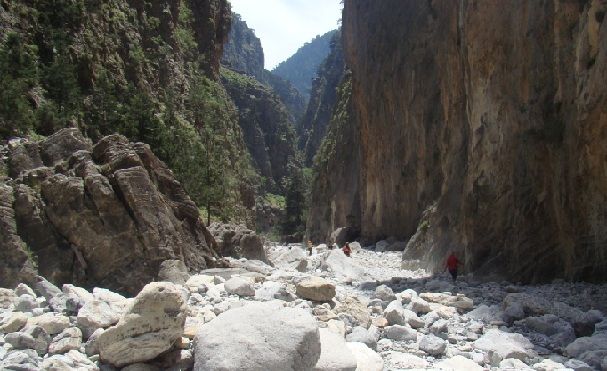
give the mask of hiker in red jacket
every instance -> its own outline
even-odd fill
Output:
[[[447,268],[452,277],[454,282],[456,281],[458,272],[458,265],[463,265],[456,256],[454,252],[451,252],[451,253],[447,259],[445,267],[445,271]]]
[[[352,251],[349,245],[349,243],[347,243],[343,246],[342,250],[344,254],[348,257],[350,257]]]

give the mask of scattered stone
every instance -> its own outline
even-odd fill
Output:
[[[344,322],[339,320],[332,319],[327,322],[327,329],[332,332],[344,338],[346,334],[346,327]]]
[[[27,320],[28,325],[33,325],[42,327],[49,335],[54,336],[62,332],[66,328],[70,327],[70,322],[69,318],[63,315],[54,313],[45,313],[39,316],[30,318]]]
[[[19,283],[14,289],[15,295],[19,296],[24,295],[29,295],[35,298],[37,296],[36,295],[33,289],[32,289],[27,285],[23,283]]]
[[[532,368],[528,366],[523,362],[521,360],[512,358],[502,360],[499,364],[499,366],[500,370],[509,371],[517,371],[522,370],[524,371],[533,370]]]
[[[473,343],[474,348],[487,352],[488,352],[490,360],[492,365],[498,365],[503,359],[512,358],[523,360],[523,361],[533,356],[533,344],[526,338],[522,335],[514,333],[508,333],[495,329],[491,329],[479,339]]]
[[[51,339],[47,333],[40,326],[28,326],[21,331],[23,332],[16,332],[10,333],[5,336],[5,341],[10,344],[16,349],[33,349],[41,356],[47,353],[49,343]]]
[[[425,300],[428,302],[432,302],[447,306],[455,307],[455,308],[463,310],[469,310],[473,308],[473,300],[469,298],[462,294],[452,295],[447,294],[443,293],[422,293],[418,295],[420,298]]]
[[[115,311],[113,311],[107,302],[92,298],[86,302],[78,312],[77,319],[77,323],[85,338],[88,338],[93,332],[99,328],[106,328],[117,323],[120,317]]]
[[[427,313],[431,311],[432,311],[430,304],[423,299],[419,298],[413,298],[409,304],[412,311],[418,314],[423,313]]]
[[[117,324],[99,335],[98,344],[100,357],[102,361],[119,367],[133,363],[142,362],[153,359],[160,354],[171,349],[176,340],[182,337],[185,318],[185,302],[182,291],[174,284],[167,282],[152,282],[144,287],[140,293],[135,297],[132,307],[122,317]]]
[[[329,271],[339,278],[346,278],[355,281],[362,281],[366,275],[364,269],[357,264],[353,263],[352,258],[347,257],[341,250],[332,250],[327,253],[327,255],[321,264],[321,269],[324,271]]]
[[[4,288],[0,288],[0,308],[5,309],[11,310],[13,309],[18,297],[15,294],[13,290],[8,289]]]
[[[286,301],[290,302],[296,299],[296,296],[291,293],[287,291],[285,285],[279,282],[271,281],[266,281],[259,288],[255,290],[255,300],[260,301],[269,301],[277,299]]]
[[[236,295],[241,296],[255,296],[255,290],[252,283],[250,281],[240,277],[233,277],[225,282],[224,287],[227,293]]]
[[[374,317],[371,324],[379,328],[383,328],[389,325],[389,324],[388,320],[384,317]]]
[[[339,301],[334,310],[335,313],[339,314],[341,313],[350,315],[354,320],[353,325],[357,326],[358,325],[363,327],[368,328],[371,323],[371,317],[367,309],[366,301],[363,298],[355,296],[347,296]]]
[[[328,281],[322,278],[318,277],[311,277],[300,282],[296,283],[296,294],[301,297],[307,299],[315,301],[329,301],[335,297],[336,292],[335,285]]]
[[[255,303],[223,313],[214,320],[202,326],[195,340],[195,371],[227,369],[305,370],[314,367],[320,356],[321,351],[320,338],[316,322],[310,314],[301,309],[285,308],[277,302]]]
[[[586,363],[576,359],[569,359],[564,363],[564,367],[572,369],[575,371],[593,371],[592,367],[591,367]]]
[[[96,330],[95,330],[88,339],[84,346],[85,350],[85,352],[88,356],[92,356],[96,354],[99,354],[99,348],[98,339],[101,334],[106,330],[101,328],[100,328]]]
[[[483,368],[473,361],[461,355],[456,355],[456,356],[443,360],[435,364],[434,368],[441,370],[450,371],[483,371]]]
[[[348,347],[344,346],[347,345],[342,337],[326,329],[319,329],[321,348],[321,353],[317,363],[313,370],[316,371],[353,371],[357,369],[357,364],[356,359]],[[367,331],[363,328],[365,332]]]
[[[82,342],[82,333],[80,329],[76,327],[70,327],[72,328],[67,328],[54,338],[49,346],[48,351],[49,354],[57,354],[69,352],[71,350],[77,350],[81,348]]]
[[[422,337],[419,343],[419,349],[423,351],[428,354],[435,356],[439,356],[443,354],[446,350],[447,344],[444,340],[437,337],[431,334]]]
[[[382,371],[384,367],[384,362],[380,355],[362,343],[354,342],[347,342],[346,345],[354,355],[357,363],[356,371]]]
[[[0,333],[9,333],[16,332],[20,330],[25,326],[28,321],[28,316],[21,312],[13,312],[8,314],[8,316],[2,321],[2,325],[0,327]]]
[[[391,288],[385,285],[379,285],[375,290],[375,294],[372,296],[385,302],[391,302],[395,300],[396,300],[396,296]]]
[[[523,320],[515,322],[516,324],[525,326],[533,331],[549,336],[551,341],[555,344],[561,347],[565,347],[576,339],[573,327],[567,322],[551,314],[549,314],[539,317],[528,317]]]
[[[426,369],[429,365],[427,361],[415,355],[406,353],[396,352],[390,352],[387,356],[389,363],[401,369]]]
[[[417,341],[417,331],[408,326],[393,325],[395,326],[389,326],[385,328],[386,337],[393,340],[400,341]]]
[[[562,370],[566,367],[563,364],[555,362],[549,359],[545,359],[540,362],[533,364],[533,369],[539,371],[551,371]]]
[[[39,308],[39,305],[34,296],[27,294],[22,294],[22,295],[18,297],[16,301],[15,308],[16,311],[25,312],[32,312],[35,308]]]
[[[352,332],[345,337],[348,342],[360,342],[365,344],[371,349],[375,350],[377,346],[377,339],[370,335],[366,328],[359,326],[357,326],[352,329]]]
[[[173,259],[163,261],[160,265],[158,273],[158,281],[164,281],[171,282],[176,284],[183,285],[189,280],[190,276],[187,268],[185,264],[182,260]]]

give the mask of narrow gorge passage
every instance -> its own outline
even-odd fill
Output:
[[[0,0],[0,370],[99,371],[393,371],[400,370],[493,371],[528,370],[607,371],[607,211],[607,0],[103,0]]]

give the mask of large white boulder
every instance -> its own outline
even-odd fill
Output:
[[[132,305],[115,326],[109,328],[99,335],[97,342],[101,361],[120,367],[129,364],[150,360],[172,348],[175,342],[182,337],[185,319],[185,302],[182,291],[174,284],[167,282],[154,282],[145,286],[135,298]]]
[[[480,338],[473,343],[473,347],[488,353],[492,364],[497,366],[503,359],[512,358],[519,359],[524,361],[534,355],[533,348],[533,344],[521,334],[504,332],[497,329],[491,329]]]
[[[363,268],[356,264],[340,250],[330,250],[327,254],[321,264],[321,269],[324,271],[329,271],[334,273],[338,278],[354,281],[362,281],[365,276],[365,272]]]
[[[315,366],[321,354],[320,337],[316,321],[309,313],[301,309],[283,307],[280,302],[267,302],[265,303],[255,303],[225,312],[212,321],[202,326],[195,340],[195,360],[194,371],[213,370],[264,370],[271,371],[294,370],[309,370]]]
[[[355,357],[346,345],[344,338],[324,328],[319,329],[321,346],[321,355],[313,371],[355,371],[357,367],[357,363]]]
[[[382,371],[384,367],[384,362],[380,355],[362,343],[356,342],[347,342],[346,345],[354,355],[357,363],[356,371]]]
[[[434,365],[434,369],[449,371],[482,371],[483,367],[480,366],[473,361],[460,355],[455,356],[444,360]]]
[[[240,296],[255,296],[255,290],[253,285],[250,280],[240,277],[233,277],[225,282],[224,287],[228,294],[234,294]]]
[[[86,302],[78,312],[77,319],[77,323],[85,338],[88,338],[93,332],[99,328],[106,328],[117,323],[120,318],[119,314],[113,310],[107,302],[96,299],[92,299]]]

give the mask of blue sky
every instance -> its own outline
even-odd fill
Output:
[[[242,19],[247,22],[248,27],[254,29],[256,36],[260,38],[265,56],[265,67],[270,70],[296,52],[298,48],[318,35],[323,34],[338,27],[338,21],[341,17],[342,5],[339,0],[230,0],[233,11],[241,15]]]

